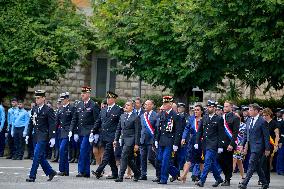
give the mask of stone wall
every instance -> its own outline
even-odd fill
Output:
[[[60,93],[67,91],[71,92],[70,93],[70,99],[74,101],[75,100],[80,98],[81,91],[81,87],[86,85],[90,85],[91,76],[91,72],[90,65],[83,66],[78,62],[72,69],[68,70],[66,74],[61,78],[57,81],[46,81],[50,84],[46,85],[39,85],[33,88],[29,88],[28,90],[27,99],[31,99],[34,91],[39,89],[46,90],[46,94],[47,100],[53,101],[52,102],[54,106],[58,98]]]

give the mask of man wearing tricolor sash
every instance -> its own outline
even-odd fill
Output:
[[[147,160],[148,160],[153,164],[155,163],[150,159],[152,151],[152,147],[154,143],[154,136],[156,131],[156,127],[158,115],[153,109],[154,104],[152,100],[147,100],[144,104],[145,112],[140,116],[142,129],[141,130],[141,136],[140,141],[141,147],[140,145],[141,161],[141,175],[140,180],[147,180]]]
[[[232,112],[233,104],[231,101],[225,101],[224,106],[224,114],[223,116],[225,136],[224,135],[224,140],[222,140],[223,148],[223,153],[220,154],[218,158],[219,165],[220,165],[225,176],[225,181],[220,185],[225,186],[230,186],[230,181],[232,176],[233,168],[233,157],[234,149],[236,149],[237,145],[237,139],[239,128],[240,123],[240,119]]]

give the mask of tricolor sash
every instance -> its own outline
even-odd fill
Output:
[[[149,134],[153,137],[154,135],[154,128],[151,124],[147,115],[147,112],[145,112],[143,116],[144,120],[143,118],[143,123],[145,126]]]
[[[225,114],[223,115],[224,123],[225,133],[226,133],[228,137],[232,140],[233,138],[232,132],[229,126],[228,127],[228,123],[227,123],[225,118]],[[238,138],[235,142],[237,145],[238,141],[237,143]]]

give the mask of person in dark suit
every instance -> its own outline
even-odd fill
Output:
[[[111,168],[112,174],[111,176],[107,177],[107,179],[116,179],[118,176],[118,167],[117,169],[114,153],[113,143],[115,138],[115,134],[119,121],[120,117],[123,112],[122,108],[115,104],[118,95],[114,93],[109,91],[106,96],[108,106],[102,109],[100,113],[99,118],[95,123],[91,133],[90,138],[94,137],[94,135],[99,134],[100,139],[101,143],[104,148],[104,152],[102,162],[99,166],[96,171],[92,171],[92,172],[96,177],[98,180],[101,176],[102,178],[102,173],[106,165],[109,164]]]
[[[70,104],[69,99],[69,92],[65,92],[65,93],[60,94],[60,98],[62,101],[62,105],[59,109],[58,111],[58,115],[56,121],[57,125],[61,125],[59,126],[60,132],[60,137],[59,135],[60,141],[59,154],[60,158],[59,165],[59,171],[61,171],[57,174],[60,176],[69,176],[69,171],[68,152],[68,147],[69,143],[68,136],[70,129],[71,122],[76,109],[73,105]]]
[[[217,105],[214,101],[209,100],[207,105],[207,109],[208,113],[203,118],[197,132],[194,148],[197,149],[202,148],[199,144],[202,137],[203,139],[204,151],[205,153],[204,168],[201,174],[200,180],[195,184],[200,187],[204,187],[204,184],[206,180],[208,174],[210,170],[211,170],[216,181],[216,182],[211,186],[216,187],[224,181],[221,177],[217,167],[217,153],[222,153],[223,151],[222,145],[221,142],[224,136],[224,132],[223,119],[215,113]]]
[[[90,153],[91,147],[89,141],[89,136],[94,124],[98,118],[99,117],[100,109],[97,103],[90,99],[90,95],[91,89],[90,87],[82,87],[82,91],[81,95],[82,101],[78,103],[76,110],[72,118],[72,120],[69,133],[69,137],[70,139],[73,133],[72,132],[74,129],[74,138],[75,142],[77,142],[79,138],[81,144],[80,148],[80,152],[78,164],[78,173],[75,177],[84,177],[89,178],[90,176]]]
[[[172,177],[177,178],[179,171],[175,166],[174,168],[171,158],[173,156],[172,152],[175,153],[178,149],[179,143],[180,145],[181,135],[182,131],[181,120],[177,113],[172,110],[172,104],[173,100],[172,96],[163,96],[163,105],[164,111],[160,113],[159,119],[159,123],[157,131],[158,131],[155,140],[155,145],[158,150],[158,155],[156,165],[156,170],[158,174],[156,172],[157,179],[153,180],[154,182],[158,182],[158,184],[166,184],[170,173]]]
[[[156,131],[158,120],[158,114],[154,111],[153,110],[154,102],[151,100],[146,100],[144,104],[145,110],[144,114],[140,116],[141,124],[142,127],[141,131],[140,144],[141,164],[141,176],[138,180],[147,180],[147,160],[149,160],[154,165],[155,160],[150,159],[151,156],[152,158],[152,148],[154,141],[154,136]]]
[[[55,115],[53,109],[49,108],[45,103],[45,91],[41,90],[37,90],[35,93],[36,102],[37,106],[34,107],[31,112],[31,116],[27,132],[26,140],[27,142],[32,133],[34,129],[34,136],[37,143],[34,150],[34,156],[31,170],[30,171],[29,178],[26,179],[27,182],[35,182],[37,170],[40,163],[43,170],[49,177],[48,181],[51,181],[56,174],[56,173],[49,164],[45,156],[45,149],[49,140],[50,147],[53,147],[55,143],[55,132],[56,128],[55,123]]]
[[[119,177],[114,181],[117,182],[122,182],[124,174],[127,168],[127,164],[130,167],[134,174],[134,178],[133,180],[137,182],[140,175],[140,171],[138,167],[136,165],[134,161],[134,153],[138,151],[139,150],[139,146],[141,133],[141,126],[140,117],[133,112],[133,102],[131,101],[126,101],[124,109],[125,109],[125,113],[120,116],[120,121],[117,128],[115,135],[115,139],[113,143],[114,147],[119,144],[119,140],[121,137],[122,151],[120,166]]]
[[[234,114],[233,109],[233,103],[230,101],[225,101],[224,104],[224,111],[223,118],[224,122],[223,124],[225,132],[224,140],[222,140],[223,147],[223,151],[218,157],[218,161],[221,168],[225,176],[224,184],[223,182],[220,186],[230,186],[230,181],[232,176],[233,170],[233,153],[237,146],[237,139],[239,128],[240,123],[240,119]]]
[[[246,189],[247,185],[255,170],[259,169],[261,170],[258,170],[259,178],[262,182],[262,189],[266,189],[268,188],[268,184],[263,171],[260,164],[260,162],[261,158],[264,152],[267,157],[270,154],[269,133],[268,125],[264,118],[259,115],[260,107],[258,104],[251,104],[249,107],[249,112],[250,118],[247,120],[246,125],[247,125],[246,130],[244,134],[244,139],[242,143],[242,147],[243,146],[248,142],[249,148],[251,153],[247,173],[245,178],[240,184],[238,187],[241,189]]]

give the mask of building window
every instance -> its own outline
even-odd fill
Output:
[[[107,91],[115,91],[116,75],[114,71],[112,71],[112,68],[115,68],[117,63],[116,59],[111,59],[107,57],[93,57],[92,72],[92,79],[91,81],[92,93],[94,96],[104,98],[106,94]]]

